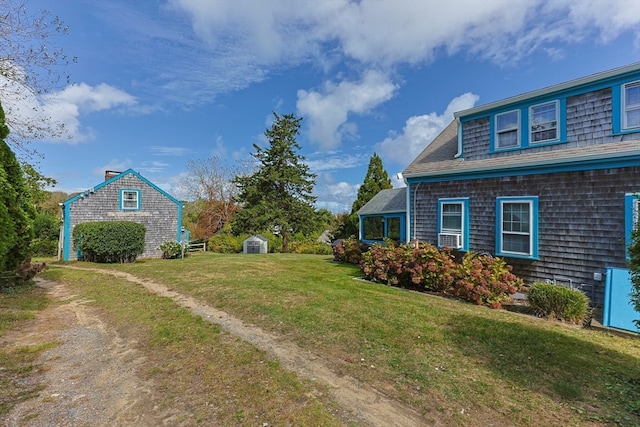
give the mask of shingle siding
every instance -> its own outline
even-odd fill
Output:
[[[496,198],[507,196],[538,196],[538,217],[539,259],[534,261],[511,258],[505,258],[514,268],[514,272],[527,281],[552,280],[555,275],[568,277],[579,283],[595,286],[596,301],[602,304],[604,281],[593,281],[593,273],[604,273],[606,267],[626,267],[624,217],[624,197],[626,193],[640,192],[640,167],[585,171],[432,183],[422,182],[417,189],[415,210],[416,218],[415,238],[435,244],[437,240],[436,219],[438,198],[469,197],[470,251],[496,253]],[[414,211],[410,211],[412,225]]]
[[[176,241],[177,237],[179,210],[178,205],[156,189],[133,174],[128,174],[71,203],[69,207],[69,224],[72,237],[72,231],[76,224],[92,221],[131,221],[145,225],[146,230],[145,241],[145,248],[141,258],[159,258],[162,254],[158,246],[167,241]],[[124,211],[119,208],[120,194],[121,189],[131,189],[140,191],[140,209],[133,211]],[[70,258],[75,260],[75,251],[70,251]]]

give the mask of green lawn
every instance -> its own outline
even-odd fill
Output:
[[[81,263],[77,265],[122,270],[169,285],[172,289],[192,296],[273,333],[281,335],[333,363],[337,372],[350,375],[379,389],[421,412],[447,420],[453,425],[539,425],[543,426],[599,424],[640,425],[640,340],[605,332],[564,325],[530,317],[357,280],[360,273],[358,267],[333,263],[329,257],[290,254],[226,255],[205,253],[194,255],[183,260],[146,260],[127,265],[100,265]],[[53,268],[47,274],[61,280],[72,272]]]

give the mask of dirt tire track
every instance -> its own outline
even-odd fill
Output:
[[[91,271],[109,275],[135,283],[160,296],[171,298],[176,304],[187,309],[209,322],[220,325],[223,329],[264,351],[271,357],[277,360],[286,368],[306,378],[327,385],[337,403],[353,413],[367,424],[376,427],[387,427],[442,426],[447,425],[436,418],[425,418],[414,410],[390,398],[379,391],[362,383],[353,377],[337,375],[331,368],[329,363],[318,356],[303,350],[293,343],[287,342],[256,327],[246,325],[240,320],[218,309],[202,303],[191,297],[169,289],[166,285],[148,280],[144,280],[126,272],[71,266],[54,266],[66,268]]]

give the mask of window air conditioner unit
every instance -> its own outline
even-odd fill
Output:
[[[454,249],[458,249],[462,248],[462,234],[438,233],[438,247],[448,247]]]

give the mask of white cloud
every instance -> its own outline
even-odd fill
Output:
[[[405,166],[419,154],[453,119],[453,114],[458,111],[473,107],[480,97],[471,93],[466,93],[451,100],[446,109],[441,115],[435,112],[425,115],[409,117],[406,122],[401,134],[392,133],[380,143],[376,145],[376,150],[385,161],[392,161],[401,165]]]
[[[356,198],[358,189],[361,184],[350,184],[346,182],[335,182],[331,174],[327,173],[318,174],[314,193],[318,198],[316,204],[316,208],[326,208],[336,213],[343,212],[350,212],[352,203]]]
[[[479,56],[500,61],[504,58],[524,57],[534,50],[556,42],[567,44],[583,40],[593,34],[605,41],[611,40],[624,31],[635,31],[640,21],[636,1],[568,0],[490,0],[481,2],[419,1],[338,0],[326,1],[288,0],[261,2],[234,1],[230,2],[204,2],[197,0],[171,0],[172,6],[187,15],[196,34],[217,52],[243,52],[257,64],[295,64],[308,59],[328,61],[336,54],[368,64],[387,65],[403,62],[414,63],[430,60],[436,52],[451,53],[461,50],[470,51]]]
[[[173,146],[150,146],[149,149],[154,155],[161,156],[168,156],[173,157],[182,156],[189,152],[189,149],[185,147]]]
[[[348,169],[355,168],[368,164],[369,156],[365,154],[359,154],[355,155],[336,152],[327,154],[321,153],[316,153],[308,158],[305,162],[313,173],[318,173],[326,171],[333,171],[343,169]]]
[[[309,139],[325,150],[337,147],[344,137],[356,137],[357,129],[353,123],[348,123],[349,114],[366,114],[376,107],[392,98],[398,87],[392,82],[386,74],[371,70],[366,72],[360,82],[341,81],[340,83],[326,82],[323,87],[321,92],[300,90],[298,92],[297,110],[305,119],[308,125]]]
[[[48,95],[43,99],[42,111],[56,123],[63,123],[65,130],[65,138],[70,138],[72,142],[81,142],[92,138],[93,131],[82,127],[80,119],[81,115],[127,106],[132,106],[136,104],[136,99],[127,93],[104,83],[96,86],[91,86],[85,83],[69,86],[60,92]]]
[[[11,82],[1,81],[2,85],[3,105],[10,120],[11,131],[19,135],[25,135],[31,139],[41,139],[51,141],[82,142],[93,138],[93,130],[89,128],[83,128],[81,124],[81,115],[118,108],[124,106],[130,107],[136,104],[136,99],[125,92],[106,84],[100,84],[94,87],[84,83],[69,86],[62,91],[38,97],[24,87]],[[37,135],[33,135],[30,130],[35,122],[40,129]]]

